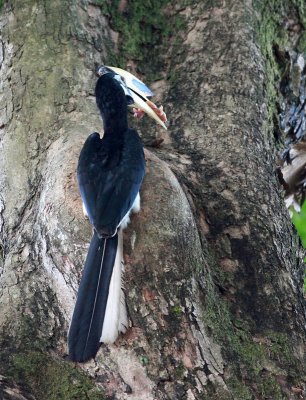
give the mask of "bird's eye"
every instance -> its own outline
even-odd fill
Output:
[[[134,104],[134,100],[130,95],[126,95],[127,105],[131,105]]]
[[[99,77],[109,72],[109,71],[105,66],[102,66],[98,67],[96,71],[96,75]]]
[[[131,93],[131,92],[127,85],[125,81],[121,76],[116,74],[114,77],[120,84],[127,98],[128,104],[134,104],[134,100],[130,103],[130,99],[133,99]]]

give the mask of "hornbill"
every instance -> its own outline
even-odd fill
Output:
[[[72,361],[83,362],[95,357],[101,342],[112,343],[116,340],[118,333],[126,331],[128,323],[124,294],[121,285],[121,274],[123,263],[122,231],[129,221],[129,213],[140,210],[140,200],[139,191],[145,172],[145,159],[141,140],[136,130],[128,128],[127,105],[134,105],[138,112],[140,108],[146,112],[147,95],[153,95],[144,84],[126,71],[111,67],[102,66],[98,70],[98,79],[95,90],[96,102],[103,120],[104,132],[103,139],[96,131],[88,137],[80,153],[77,170],[77,176],[84,209],[93,227],[93,234],[86,259],[68,335],[69,356]],[[154,118],[163,126],[166,119],[162,109],[155,110],[150,104],[149,108],[155,114]]]

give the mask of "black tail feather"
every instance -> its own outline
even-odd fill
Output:
[[[94,357],[99,348],[108,296],[110,282],[115,261],[118,242],[118,235],[108,239],[99,238],[95,231],[92,238],[85,263],[84,269],[78,292],[77,299],[69,331],[68,338],[69,355],[71,360],[77,362],[84,362]]]

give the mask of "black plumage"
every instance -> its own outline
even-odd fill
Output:
[[[124,217],[128,215],[139,192],[145,171],[145,162],[142,143],[136,131],[128,128],[127,117],[127,100],[120,77],[112,72],[108,71],[98,79],[95,92],[97,105],[102,116],[104,128],[104,135],[102,140],[98,133],[91,134],[86,141],[82,149],[78,163],[77,174],[81,196],[94,231],[87,257],[68,337],[69,353],[71,360],[83,362],[95,356],[98,350],[103,325],[107,323],[104,319],[109,293],[109,287],[118,245],[117,233]]]
[[[107,239],[99,238],[95,231],[94,232],[88,252],[78,292],[77,300],[69,332],[69,351],[70,359],[77,362],[83,362],[93,357],[98,351],[100,344],[100,339],[103,326],[108,293],[108,289],[111,278],[112,269],[115,261],[118,238],[117,233],[113,238]],[[104,260],[103,269],[101,263],[102,258]]]

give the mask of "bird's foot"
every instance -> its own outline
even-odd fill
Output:
[[[135,108],[133,108],[133,116],[138,119],[140,119],[144,116],[145,112],[141,109]]]

